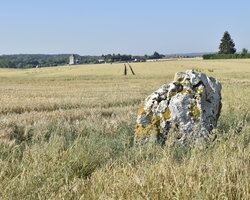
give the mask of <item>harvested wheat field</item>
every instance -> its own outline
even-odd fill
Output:
[[[136,75],[123,76],[124,64],[114,64],[82,65],[19,70],[15,69],[0,69],[0,199],[141,199],[250,199],[250,193],[250,86],[250,59],[232,60],[215,60],[183,59],[158,62],[131,63]],[[184,71],[188,69],[194,69],[218,79],[222,85],[222,109],[217,128],[213,131],[214,141],[206,147],[188,147],[152,146],[147,145],[135,147],[133,141],[137,111],[144,99],[152,92],[164,84],[172,81],[175,72]]]

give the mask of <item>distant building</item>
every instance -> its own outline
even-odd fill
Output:
[[[99,58],[98,63],[104,63],[106,61],[104,59],[100,59]]]
[[[144,56],[133,56],[134,63],[135,62],[141,62],[146,60],[146,57]]]
[[[70,54],[69,61],[69,65],[75,65],[77,62],[76,56],[73,54],[71,56]]]

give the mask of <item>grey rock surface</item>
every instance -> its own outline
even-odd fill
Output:
[[[221,84],[214,78],[201,73],[197,73],[192,70],[188,70],[185,72],[179,72],[175,74],[174,80],[172,83],[163,85],[157,90],[149,96],[148,96],[139,110],[136,123],[135,142],[139,144],[142,144],[149,141],[164,143],[171,135],[175,135],[176,140],[182,143],[191,138],[195,140],[207,135],[216,127],[222,105],[221,102]]]

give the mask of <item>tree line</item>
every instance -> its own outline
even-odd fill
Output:
[[[57,66],[68,65],[69,61],[69,56],[72,54],[58,54],[54,55],[40,54],[17,54],[15,55],[4,55],[0,56],[0,68],[25,68],[46,67],[50,67]],[[128,62],[135,61],[142,62],[147,60],[148,59],[159,59],[165,56],[158,53],[159,52],[155,52],[150,56],[138,56],[115,54],[110,54],[99,56],[81,56],[75,53],[75,57],[77,61],[77,64],[95,64],[105,62],[109,63],[118,62]]]
[[[159,53],[155,51],[152,55],[148,56],[149,55],[139,56],[126,55],[124,54],[125,55],[118,54],[114,54],[110,55],[112,54],[103,55],[100,57],[104,60],[102,61],[108,62],[112,62],[110,63],[114,62],[135,61],[135,60],[139,62],[142,62],[147,60],[148,59],[160,59],[166,56],[162,54],[159,54]]]
[[[18,55],[4,55],[0,56],[0,68],[30,68],[38,66],[44,67],[47,66],[54,66],[61,65],[67,62],[68,58],[68,55],[51,55],[35,54],[29,55],[31,54],[20,54]]]
[[[18,54],[16,55],[4,55],[0,56],[0,68],[24,68],[45,67],[50,67],[54,66],[67,65],[69,62],[69,58],[70,54],[58,54],[54,55],[38,54]],[[96,56],[82,56],[76,55],[77,61],[78,59],[79,64],[91,63],[96,61],[98,57]]]

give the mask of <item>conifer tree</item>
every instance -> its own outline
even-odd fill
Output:
[[[221,42],[219,46],[219,54],[234,54],[236,52],[235,45],[229,33],[228,32],[227,30],[225,33],[224,31],[224,34],[221,40]]]

